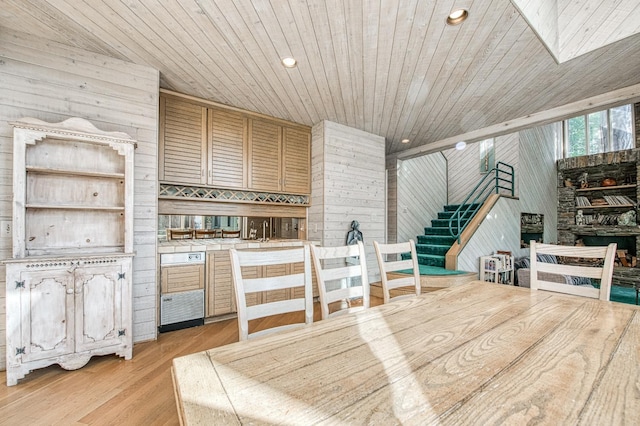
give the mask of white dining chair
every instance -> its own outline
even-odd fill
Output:
[[[545,290],[600,299],[608,302],[610,295],[613,269],[617,244],[613,242],[607,246],[566,246],[537,243],[531,240],[530,249],[530,287],[532,291],[539,290]],[[558,276],[583,277],[600,280],[599,288],[589,285],[573,285],[562,282],[554,282],[543,279],[539,272]],[[588,259],[587,263],[582,260],[580,265],[541,262],[538,258],[539,255],[552,255],[558,257],[570,258],[574,260],[581,259]]]
[[[359,240],[356,244],[334,247],[311,246],[312,257],[316,275],[322,318],[326,319],[330,317],[340,315],[362,309],[367,309],[370,305],[370,292],[364,246]],[[353,301],[360,298],[361,302],[356,306]]]
[[[241,341],[279,331],[302,326],[313,322],[313,301],[310,250],[308,245],[290,249],[264,250],[255,251],[230,249],[231,267],[237,306],[239,337]],[[249,333],[249,321],[260,318],[298,311],[304,312],[304,321],[278,326],[255,332]],[[286,289],[288,293],[288,298],[278,298],[274,301],[268,301],[267,293]],[[277,275],[265,272],[255,274],[256,267],[281,272]],[[253,300],[257,300],[259,304],[247,305],[247,295]],[[244,274],[243,268],[248,268],[252,273]],[[303,292],[295,291],[299,288],[304,288]]]
[[[414,241],[411,239],[406,242],[385,244],[374,241],[374,246],[381,276],[381,281],[383,293],[384,303],[388,303],[392,298],[395,299],[418,296],[421,292],[421,285],[419,265]],[[401,258],[402,253],[409,253],[411,258],[405,259]],[[397,290],[404,287],[408,292],[402,292]],[[407,271],[412,270],[411,272],[397,273],[400,271]]]

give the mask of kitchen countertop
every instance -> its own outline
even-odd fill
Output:
[[[306,244],[315,244],[315,242],[310,240],[288,239],[273,239],[262,242],[258,240],[246,240],[238,238],[215,238],[211,239],[191,239],[164,241],[158,241],[158,254],[204,251],[227,250],[231,248],[243,249],[258,248],[289,247],[300,246]]]

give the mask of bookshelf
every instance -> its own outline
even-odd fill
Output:
[[[513,285],[514,279],[513,260],[513,256],[505,254],[493,254],[495,255],[483,256],[480,259],[480,266],[479,268],[480,280],[490,282],[509,285]]]

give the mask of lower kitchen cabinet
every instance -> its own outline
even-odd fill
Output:
[[[219,250],[207,252],[206,308],[205,317],[212,317],[236,312],[236,305],[231,268],[229,250]],[[249,306],[261,303],[290,299],[293,295],[298,298],[300,293],[304,294],[304,289],[301,287],[292,289],[270,291],[247,295],[247,302]],[[304,266],[300,263],[291,265],[275,265],[264,267],[256,267],[246,268],[243,272],[245,278],[284,275],[285,271],[283,268],[293,268],[297,271],[302,272]],[[317,287],[315,283],[315,276],[313,276],[313,295],[317,297]]]
[[[207,251],[207,267],[206,288],[205,292],[206,296],[205,316],[210,317],[232,313],[236,311],[234,292],[231,273],[230,255],[228,250]]]
[[[7,262],[6,304],[7,356],[7,386],[14,385],[28,373],[34,369],[56,364],[68,370],[78,369],[86,364],[92,356],[114,353],[127,359],[132,358],[132,333],[131,256],[111,256],[105,257],[27,260]]]

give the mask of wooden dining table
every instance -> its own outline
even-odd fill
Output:
[[[536,424],[569,425],[640,425],[640,307],[631,305],[478,281],[460,285],[306,325],[300,329],[224,346],[174,359],[172,371],[179,414],[182,423],[187,425],[248,424],[362,424],[513,425]]]

